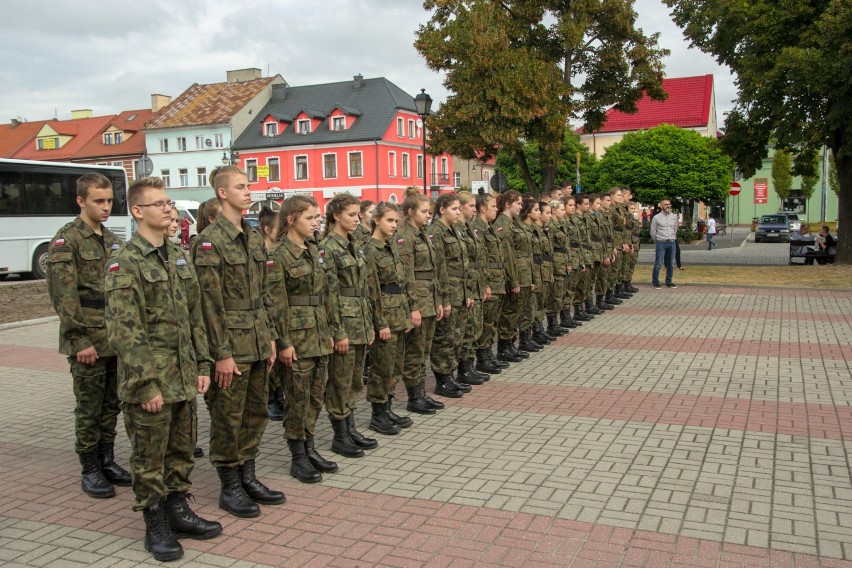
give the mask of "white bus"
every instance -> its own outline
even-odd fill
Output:
[[[79,215],[80,209],[76,202],[76,181],[81,175],[92,172],[100,173],[111,180],[114,196],[112,213],[105,225],[121,239],[126,240],[131,233],[131,218],[128,213],[127,202],[127,178],[125,170],[120,167],[5,159],[0,159],[0,280],[13,273],[29,273],[38,278],[45,278],[48,246],[58,229]]]

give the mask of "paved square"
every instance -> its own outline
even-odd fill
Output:
[[[684,286],[658,292],[647,287],[625,304],[564,337],[430,417],[414,416],[415,426],[394,437],[377,436],[381,445],[361,459],[337,458],[341,470],[314,487],[300,484],[288,477],[289,457],[280,424],[268,425],[257,474],[289,498],[284,506],[265,507],[257,520],[239,520],[226,515],[217,508],[218,479],[205,457],[192,473],[197,511],[226,525],[224,535],[210,541],[183,541],[187,555],[174,565],[211,566],[672,566],[852,567],[852,478],[849,453],[852,435],[852,291],[804,291],[758,288]],[[0,331],[0,365],[4,410],[0,416],[0,564],[7,566],[116,566],[157,565],[142,548],[142,516],[131,512],[130,489],[119,488],[116,499],[97,501],[82,494],[73,446],[73,398],[66,360],[56,353],[56,322]],[[330,426],[322,417],[317,444],[329,458]],[[205,447],[209,429],[207,413],[200,404],[200,439]],[[116,459],[126,466],[129,446],[120,434]],[[365,431],[370,417],[364,402],[356,421]]]

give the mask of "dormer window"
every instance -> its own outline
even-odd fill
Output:
[[[113,143],[113,134],[111,133],[105,133],[104,136],[104,144],[107,145],[112,145]]]
[[[311,129],[311,121],[308,119],[302,119],[297,122],[297,133],[304,135],[310,133]]]
[[[114,138],[114,144],[118,144],[122,143],[123,139],[123,133],[121,132],[115,132],[113,136]]]
[[[265,123],[264,135],[268,137],[277,136],[278,134],[278,124],[273,122],[268,122],[270,123]]]
[[[334,131],[344,131],[346,128],[346,121],[344,116],[336,116],[332,118],[331,129]]]

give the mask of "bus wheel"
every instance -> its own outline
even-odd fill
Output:
[[[45,279],[46,277],[47,267],[49,255],[48,254],[48,244],[41,244],[36,250],[33,257],[32,266],[33,268],[32,273],[35,278],[40,279]]]

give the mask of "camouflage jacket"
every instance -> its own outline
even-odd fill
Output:
[[[566,232],[568,236],[568,243],[570,248],[569,257],[569,263],[573,270],[580,270],[591,262],[590,252],[587,247],[588,243],[588,239],[585,232],[586,228],[579,215],[575,214],[569,218],[567,215],[563,221]]]
[[[572,252],[570,248],[567,231],[567,227],[564,220],[558,221],[554,218],[547,226],[552,246],[553,253],[553,272],[554,278],[563,278],[567,273],[569,264],[573,265],[570,261],[570,256]]]
[[[331,298],[324,267],[325,261],[312,241],[305,241],[306,248],[302,249],[285,235],[273,253],[273,258],[283,269],[283,278],[280,285],[273,290],[273,299],[281,308],[277,324],[278,336],[276,345],[279,350],[294,346],[297,357],[301,358],[322,356],[332,353],[332,333],[329,323],[332,317]]]
[[[440,295],[443,299],[443,305],[456,307],[464,305],[468,296],[465,284],[465,276],[468,269],[468,260],[466,248],[464,243],[454,227],[448,227],[439,220],[435,220],[427,230],[427,234],[431,241],[438,264],[439,285]]]
[[[504,268],[504,255],[503,243],[493,228],[478,216],[468,223],[474,235],[483,247],[483,256],[480,264],[484,279],[484,285],[490,287],[493,294],[503,295],[506,291],[506,274]]]
[[[105,270],[105,286],[108,303],[106,322],[109,341],[119,357],[118,376],[118,396],[123,402],[137,404],[148,402],[159,394],[168,403],[196,399],[198,376],[210,376],[213,361],[208,351],[208,340],[201,308],[199,284],[187,254],[173,243],[166,241],[168,260],[164,259],[155,246],[136,234],[113,255]]]
[[[419,231],[405,221],[397,233],[397,245],[405,270],[405,284],[408,301],[411,311],[419,311],[422,317],[432,317],[437,315],[437,305],[443,305],[443,298],[439,296],[438,283],[438,262],[430,240],[422,229]]]
[[[372,289],[373,299],[373,326],[376,331],[389,327],[392,331],[402,331],[412,328],[410,314],[411,310],[409,306],[405,286],[405,268],[398,252],[393,237],[386,242],[371,238],[367,243],[364,249],[364,255],[370,270],[374,271],[379,285]]]
[[[624,215],[622,204],[613,203],[610,207],[608,214],[610,222],[612,244],[620,252],[622,249],[622,245],[626,242],[624,234],[626,221]]]
[[[532,283],[536,288],[540,290],[543,282],[542,275],[543,258],[541,236],[537,226],[533,223],[528,224],[524,223],[523,225],[529,237],[531,250],[531,271]]]
[[[529,287],[534,283],[533,272],[533,251],[532,234],[518,218],[512,220],[510,228],[515,264],[517,271],[518,285],[521,287]]]
[[[236,362],[253,362],[268,358],[271,354],[271,342],[278,336],[272,320],[276,312],[268,293],[267,262],[262,236],[242,219],[242,232],[226,218],[221,215],[201,232],[193,242],[192,253],[195,267],[202,293],[202,307],[209,338],[211,355],[218,361],[232,356]]]
[[[640,240],[640,236],[642,225],[640,220],[629,213],[629,205],[628,203],[627,223],[630,236],[630,242],[634,247],[634,252],[639,250]]]
[[[534,224],[534,230],[538,235],[541,248],[533,250],[540,250],[542,260],[541,271],[543,282],[553,282],[553,248],[551,240],[551,233],[549,224],[541,226]]]
[[[369,224],[360,223],[352,233],[352,238],[355,244],[355,249],[362,249],[371,237],[372,232],[369,228]]]
[[[465,279],[468,296],[476,300],[482,300],[485,296],[485,291],[488,286],[487,277],[485,269],[486,260],[485,239],[484,234],[480,234],[479,229],[471,225],[473,218],[470,222],[464,223],[460,221],[456,224],[457,232],[461,237],[466,247],[468,259],[468,268]]]
[[[94,346],[99,357],[116,355],[108,342],[105,324],[104,268],[109,257],[120,245],[120,240],[102,224],[100,236],[79,217],[61,228],[50,243],[47,276],[48,293],[60,321],[59,352],[72,357],[79,352]]]
[[[517,252],[515,246],[515,242],[516,238],[523,238],[515,235],[515,224],[512,218],[505,213],[501,213],[497,217],[492,225],[495,233],[501,241],[503,249],[503,260],[505,277],[507,290],[516,288],[522,285],[518,265],[519,263],[523,264],[524,276],[524,281],[529,281],[531,276],[527,276],[527,269],[526,260],[516,258]]]
[[[372,340],[372,306],[370,289],[376,289],[375,276],[368,267],[364,255],[363,249],[357,246],[354,240],[347,239],[332,231],[320,242],[319,253],[323,259],[330,303],[330,317],[329,322],[335,343],[347,338],[352,345],[366,345]]]
[[[606,255],[604,247],[605,245],[603,231],[599,219],[600,215],[589,210],[584,216],[586,224],[588,228],[588,232],[591,243],[592,257],[595,262],[602,262]]]

